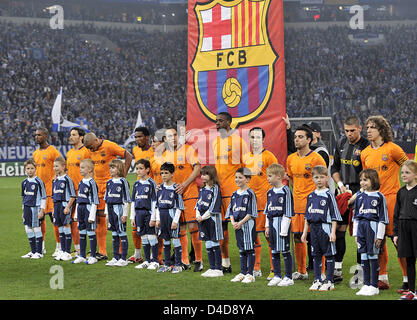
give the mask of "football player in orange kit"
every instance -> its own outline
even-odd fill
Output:
[[[76,193],[78,195],[78,186],[82,178],[80,171],[80,164],[81,160],[85,159],[88,151],[85,147],[83,143],[83,139],[86,133],[82,128],[76,127],[70,130],[69,143],[73,148],[68,151],[66,155],[67,173],[73,182]],[[72,221],[71,225],[71,229],[72,237],[75,249],[78,254],[79,252],[79,233],[78,226],[77,222]],[[72,209],[72,218],[74,218],[75,212],[75,204]]]
[[[176,192],[182,195],[185,209],[180,218],[180,240],[182,248],[182,261],[186,269],[190,264],[188,253],[188,238],[186,232],[188,226],[195,254],[195,265],[194,272],[203,271],[202,252],[202,242],[199,238],[198,227],[196,220],[196,214],[194,209],[198,198],[198,187],[195,179],[200,175],[201,165],[198,159],[195,149],[191,146],[186,144],[182,145],[178,145],[178,137],[176,129],[171,128],[166,130],[165,135],[165,140],[167,148],[162,157],[165,162],[169,162],[175,164],[175,169],[173,181],[177,184]]]
[[[385,235],[392,239],[393,233],[393,217],[397,193],[400,188],[399,172],[402,165],[408,158],[402,148],[393,142],[393,138],[390,126],[386,119],[382,116],[371,116],[366,121],[366,125],[367,137],[371,144],[361,152],[361,160],[363,169],[372,169],[377,170],[381,186],[380,191],[385,197],[387,201],[389,224],[386,228]],[[387,271],[388,259],[388,253],[385,239],[384,239],[381,252],[378,257],[380,266],[378,285],[379,289],[389,289],[389,284]],[[406,268],[406,263],[405,258],[399,258],[401,269],[404,277],[407,277]]]
[[[253,276],[257,277],[262,276],[260,268],[261,262],[261,239],[258,233],[265,232],[265,225],[266,215],[263,214],[267,199],[267,192],[271,187],[267,179],[266,169],[272,164],[278,162],[274,154],[264,148],[265,131],[259,127],[253,127],[249,133],[249,140],[252,151],[243,155],[243,160],[245,167],[251,170],[252,176],[248,185],[255,193],[257,202],[258,216],[256,219],[256,227],[257,235],[255,241],[255,263]],[[270,270],[273,270],[271,251],[270,253],[270,262],[271,266]]]
[[[225,219],[225,214],[229,204],[232,194],[237,188],[235,181],[235,171],[243,166],[243,155],[249,152],[246,142],[240,137],[239,132],[231,129],[232,117],[228,112],[220,112],[216,117],[216,128],[220,135],[214,139],[212,143],[212,149],[215,167],[217,171],[219,179],[222,198],[222,224],[224,236],[224,240],[220,240],[220,245],[222,253],[222,262],[223,272],[233,272],[230,265],[229,248],[228,219]]]
[[[135,141],[137,145],[132,149],[132,153],[136,163],[139,159],[145,159],[150,161],[154,158],[154,153],[153,149],[150,144],[150,133],[148,128],[144,127],[137,127],[134,132]],[[134,244],[135,250],[134,255],[129,258],[128,261],[134,263],[142,263],[143,261],[141,250],[141,237],[137,235],[136,227],[133,227],[132,232],[132,239]],[[153,178],[152,169],[149,172],[149,177]]]
[[[104,214],[105,205],[104,198],[107,181],[111,179],[109,168],[110,161],[119,157],[124,158],[124,177],[126,177],[132,162],[133,157],[130,152],[119,146],[115,143],[101,138],[97,138],[95,134],[89,131],[84,138],[84,145],[89,151],[86,157],[91,159],[94,163],[94,175],[99,191],[99,199],[100,203],[97,207],[97,227],[96,232],[99,251],[95,257],[99,260],[107,259],[106,243],[107,231],[106,218]]]
[[[38,128],[35,132],[35,141],[40,147],[34,151],[33,158],[36,164],[36,175],[44,182],[47,198],[46,207],[44,211],[45,215],[49,215],[52,223],[53,204],[52,197],[52,182],[55,175],[53,168],[54,159],[63,155],[53,146],[48,144],[49,131],[45,128]],[[60,244],[58,227],[53,225],[56,242],[56,248],[53,257],[60,251]],[[46,253],[45,246],[46,223],[44,217],[41,220],[41,228],[44,240],[43,245],[43,252]]]
[[[312,168],[318,165],[326,166],[324,159],[317,153],[310,149],[310,144],[313,139],[313,135],[311,130],[304,126],[297,128],[294,134],[294,143],[297,151],[288,156],[287,161],[287,171],[293,191],[295,217],[292,217],[291,228],[294,235],[295,249],[295,254],[297,265],[297,270],[293,275],[293,280],[304,280],[308,278],[306,267],[306,263],[307,249],[305,244],[301,242],[301,237],[304,227],[304,215],[306,210],[307,198],[310,193],[315,190],[316,187],[312,179]]]

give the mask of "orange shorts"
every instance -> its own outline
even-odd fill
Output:
[[[180,223],[182,224],[194,222],[196,222],[196,216],[195,207],[197,200],[196,198],[191,198],[183,201],[184,203],[185,210],[181,212]]]
[[[255,219],[256,223],[256,231],[259,232],[264,232],[265,230],[266,215],[262,212],[265,212],[262,210],[258,210],[257,218]]]
[[[389,221],[389,225],[386,226],[385,235],[389,236],[393,236],[393,219],[395,206],[397,195],[396,193],[393,194],[385,195],[386,200],[387,204],[388,214]]]
[[[291,219],[291,231],[294,233],[303,233],[305,222],[304,213],[300,214],[299,213],[295,213],[295,217],[294,215]]]

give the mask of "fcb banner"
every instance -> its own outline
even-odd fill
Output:
[[[233,117],[232,128],[239,130],[242,138],[248,141],[248,130],[253,127],[262,127],[266,133],[265,148],[273,152],[281,164],[285,164],[287,154],[286,139],[286,126],[282,119],[285,115],[285,86],[283,8],[282,0],[223,0],[201,1],[189,0],[188,5],[188,75],[187,98],[187,130],[194,132],[194,136],[205,134],[206,151],[201,144],[201,139],[197,147],[200,159],[204,163],[204,158],[209,159],[210,145],[213,135],[209,132],[215,130],[216,115],[221,112],[227,112]]]

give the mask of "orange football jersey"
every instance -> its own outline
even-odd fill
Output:
[[[109,163],[118,156],[123,157],[125,156],[125,149],[121,147],[115,143],[108,140],[103,139],[99,148],[95,151],[88,150],[86,157],[91,159],[94,163],[95,167],[94,168],[95,180],[98,185],[103,184],[105,185],[108,180],[111,179],[109,168]]]
[[[293,184],[294,212],[304,214],[306,208],[308,195],[316,189],[316,187],[312,179],[312,168],[318,165],[326,166],[324,159],[317,153],[311,150],[307,155],[300,157],[297,152],[296,152],[287,157],[287,172],[290,178],[292,178]]]
[[[219,180],[222,197],[230,197],[237,188],[235,181],[235,174],[236,170],[243,166],[243,155],[249,152],[247,144],[236,132],[226,138],[222,138],[219,136],[213,140],[212,149],[216,168]]]
[[[145,159],[150,161],[151,165],[151,170],[150,168],[149,176],[154,179],[153,171],[152,162],[154,159],[154,152],[152,147],[151,146],[146,150],[141,150],[143,149],[138,146],[136,146],[132,149],[132,153],[136,162],[141,159]]]
[[[36,175],[44,182],[47,196],[52,196],[52,181],[55,175],[55,173],[53,169],[53,165],[54,161],[57,157],[62,156],[60,152],[53,146],[49,145],[46,149],[36,149],[33,154],[33,158],[36,164]]]
[[[195,165],[200,164],[197,154],[196,150],[192,146],[188,145],[182,145],[180,148],[174,151],[167,150],[162,154],[163,162],[172,162],[175,166],[175,170],[173,180],[177,183],[182,183],[187,180],[192,173]],[[183,201],[193,198],[198,198],[198,187],[195,179],[187,188],[184,192],[183,197]]]
[[[75,190],[78,191],[78,186],[83,177],[81,176],[80,171],[80,164],[81,160],[85,159],[88,152],[88,149],[84,146],[80,147],[82,148],[77,149],[73,148],[68,151],[66,157],[67,155],[67,173],[69,177],[70,177],[74,184]]]
[[[267,200],[267,192],[271,187],[267,180],[266,170],[268,166],[274,163],[278,163],[277,159],[273,153],[267,150],[263,150],[261,154],[254,155],[253,152],[247,153],[243,156],[243,162],[246,167],[251,170],[252,174],[251,180],[248,185],[254,192],[256,196],[257,201],[257,205],[258,211],[263,211]]]
[[[399,173],[401,165],[409,158],[400,146],[392,142],[386,142],[376,149],[372,148],[370,145],[363,150],[361,154],[361,160],[363,169],[375,169],[378,173],[380,184],[380,192],[386,195],[397,193],[400,187]]]
[[[154,181],[159,185],[160,184],[163,182],[161,176],[160,172],[160,168],[163,163],[163,159],[162,156],[158,156],[157,154],[154,154],[153,158],[149,161],[151,161],[151,169]]]

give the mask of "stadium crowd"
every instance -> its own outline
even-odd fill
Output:
[[[131,31],[119,29],[99,28],[93,25],[68,26],[58,31],[32,24],[18,25],[0,23],[0,115],[3,120],[0,124],[1,145],[33,145],[32,135],[36,127],[43,126],[51,128],[51,109],[60,87],[63,86],[63,118],[73,122],[81,118],[87,121],[89,129],[118,143],[122,144],[132,132],[139,108],[145,124],[152,128],[166,127],[186,118],[186,92],[187,32],[161,32]],[[372,27],[366,31],[384,33],[386,41],[383,45],[369,46],[354,45],[348,40],[349,28],[333,26],[326,29],[285,29],[286,81],[287,111],[290,117],[300,117],[332,115],[339,128],[343,127],[341,120],[352,112],[364,120],[371,114],[380,114],[389,119],[396,141],[410,141],[416,138],[416,112],[417,97],[416,82],[417,78],[416,55],[417,37],[416,26],[398,25]],[[84,40],[81,34],[97,34],[107,38],[116,44],[117,51]],[[65,136],[54,134],[52,144],[67,144]]]

